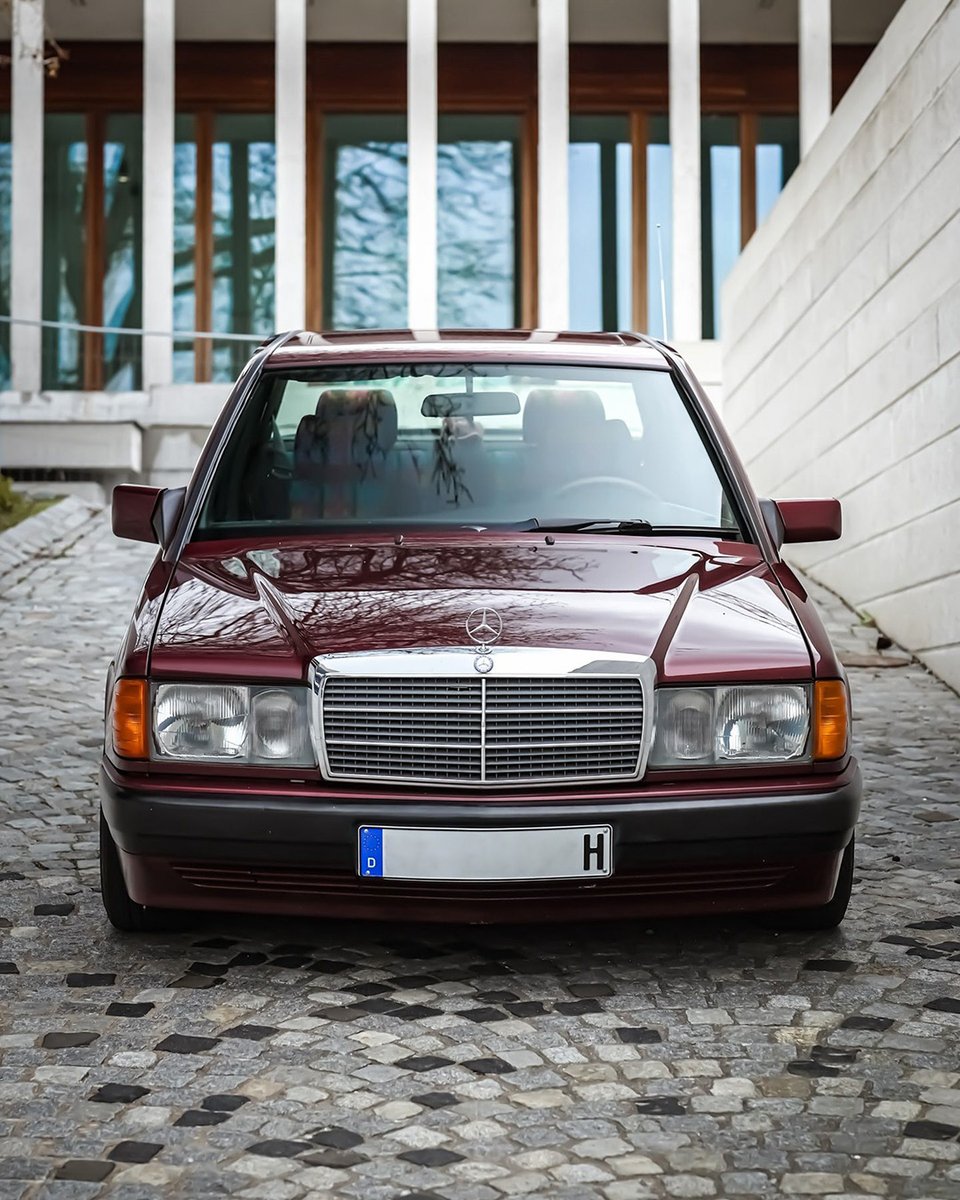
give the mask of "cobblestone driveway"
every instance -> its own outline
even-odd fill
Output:
[[[112,933],[101,914],[95,874],[96,775],[105,661],[117,642],[149,553],[115,543],[100,523],[73,548],[0,591],[0,1025],[0,1197],[240,1196],[284,1200],[305,1196],[487,1200],[526,1194],[565,1200],[584,1198],[819,1195],[960,1197],[960,876],[957,697],[915,666],[851,671],[868,790],[852,913],[839,934],[775,936],[743,921],[549,929],[481,930],[210,918],[188,935],[129,938]],[[870,648],[842,607],[826,597],[831,623],[849,657]]]

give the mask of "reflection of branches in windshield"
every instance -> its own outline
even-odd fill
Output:
[[[457,441],[450,420],[445,419],[440,433],[434,441],[434,465],[432,478],[437,496],[455,506],[459,506],[463,502],[473,503],[474,497],[465,483],[463,466],[456,461],[455,448]]]

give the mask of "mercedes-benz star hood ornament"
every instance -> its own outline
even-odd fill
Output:
[[[499,639],[502,633],[502,619],[497,611],[489,608],[480,608],[472,611],[467,618],[465,624],[467,635],[477,645],[477,652],[474,662],[474,669],[481,674],[487,674],[493,667],[493,660],[491,654],[492,645]]]

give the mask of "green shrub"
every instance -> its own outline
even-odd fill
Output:
[[[49,505],[50,500],[37,500],[32,497],[20,493],[15,490],[13,481],[0,473],[0,531],[11,527],[27,517],[41,510]]]

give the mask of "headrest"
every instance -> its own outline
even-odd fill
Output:
[[[321,438],[325,435],[335,438],[344,438],[348,432],[355,449],[360,447],[367,455],[375,450],[382,452],[390,450],[396,441],[398,426],[397,408],[392,393],[385,389],[335,389],[322,392],[316,406],[316,435]]]
[[[309,414],[300,419],[295,438],[294,451],[295,465],[299,475],[312,474],[314,467],[359,469],[363,475],[393,447],[397,436],[398,422],[396,405],[390,392],[382,389],[326,390],[319,396],[315,414]]]
[[[539,444],[547,443],[560,438],[566,440],[594,432],[603,424],[605,416],[602,402],[597,392],[587,389],[536,388],[528,393],[523,413],[523,441]]]

